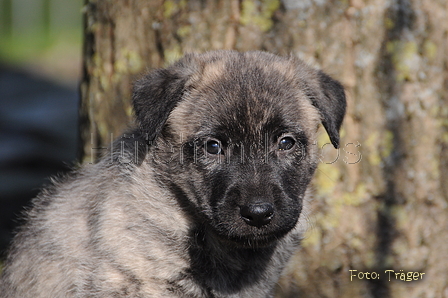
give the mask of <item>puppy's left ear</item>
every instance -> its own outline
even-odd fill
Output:
[[[185,85],[188,80],[197,70],[197,64],[192,53],[186,56],[166,69],[159,69],[151,72],[135,83],[132,97],[133,101],[134,110],[141,132],[149,142],[154,140],[161,132],[171,112],[182,99],[185,92]]]
[[[334,147],[339,149],[339,144],[340,138],[339,131],[342,124],[346,109],[346,98],[344,88],[340,83],[321,71],[318,71],[317,77],[320,91],[317,92],[318,96],[315,95],[310,97],[312,103],[320,112],[322,119],[322,123],[327,132]]]

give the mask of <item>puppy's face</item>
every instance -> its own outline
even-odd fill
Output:
[[[315,134],[320,123],[324,123],[333,143],[337,147],[339,140],[338,132],[345,110],[345,99],[343,89],[338,83],[322,73],[310,68],[297,59],[281,58],[267,53],[255,52],[242,54],[224,51],[188,56],[170,68],[148,76],[136,85],[134,100],[137,116],[143,130],[154,143],[153,154],[161,147],[171,146],[171,160],[152,159],[153,165],[161,174],[162,183],[174,193],[196,221],[219,239],[244,247],[269,245],[295,227],[301,212],[304,195],[316,167],[316,158]]]

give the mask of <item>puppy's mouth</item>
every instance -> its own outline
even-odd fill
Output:
[[[274,245],[288,233],[291,229],[276,229],[272,227],[266,226],[261,227],[247,226],[242,231],[236,232],[233,228],[228,228],[224,230],[220,229],[213,229],[213,233],[218,240],[224,244],[225,244],[239,248],[258,248],[269,247]]]
[[[268,247],[273,245],[277,243],[277,241],[281,239],[286,233],[282,235],[277,233],[273,234],[259,235],[251,235],[240,237],[234,237],[230,238],[231,241],[237,245],[242,247],[243,248],[259,248]]]

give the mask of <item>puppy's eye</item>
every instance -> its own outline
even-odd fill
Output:
[[[219,142],[215,140],[208,140],[205,145],[206,151],[210,154],[217,155],[215,154],[220,154],[222,150],[220,142]]]
[[[290,150],[295,144],[295,140],[291,137],[284,137],[280,139],[278,143],[278,150]]]

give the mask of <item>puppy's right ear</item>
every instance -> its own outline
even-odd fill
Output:
[[[134,84],[133,95],[132,97],[134,110],[140,130],[148,141],[154,140],[161,132],[171,112],[182,99],[185,91],[185,85],[188,80],[197,70],[197,66],[195,62],[194,55],[187,55],[176,63],[165,69],[159,69],[149,73]]]
[[[346,98],[344,88],[340,83],[321,71],[318,71],[318,84],[320,89],[317,96],[311,98],[312,103],[319,111],[321,115],[323,125],[327,132],[334,147],[339,149],[339,143],[340,139],[339,132],[346,110]]]

